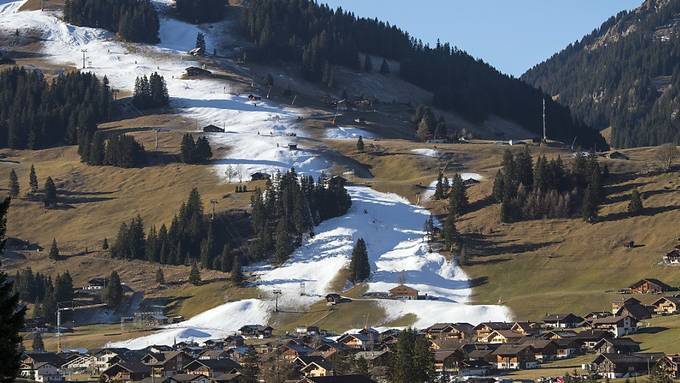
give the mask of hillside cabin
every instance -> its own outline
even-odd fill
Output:
[[[619,309],[626,305],[635,304],[641,304],[641,303],[638,299],[630,297],[631,298],[621,298],[616,300],[612,302],[612,314],[617,314],[615,313],[619,311]]]
[[[198,67],[196,67],[192,66],[185,69],[187,77],[209,77],[213,74],[211,72],[205,69]]]
[[[470,337],[473,331],[473,325],[466,323],[436,323],[426,329],[425,330],[425,336],[431,339],[435,338],[454,339],[466,339]]]
[[[524,345],[530,345],[534,350],[534,354],[537,361],[544,362],[552,360],[557,359],[558,347],[556,341],[541,339],[529,339],[521,343]]]
[[[673,249],[673,250],[666,254],[663,258],[664,263],[673,265],[676,264],[680,264],[680,249]]]
[[[333,293],[328,293],[325,298],[328,303],[335,304],[340,303],[342,299],[340,295],[341,294]]]
[[[101,290],[106,287],[108,283],[108,279],[104,277],[97,277],[90,279],[87,284],[83,288],[83,290],[87,290],[92,291]]]
[[[265,181],[271,179],[271,175],[267,173],[261,172],[256,172],[252,174],[251,175],[251,181]]]
[[[481,323],[473,328],[474,334],[477,340],[485,339],[493,332],[497,330],[509,330],[512,328],[513,324],[505,322],[485,322]]]
[[[664,354],[650,353],[622,354],[609,353],[604,354],[600,354],[592,363],[591,369],[605,378],[614,379],[634,377],[644,375],[648,373],[650,366],[654,366],[658,361],[664,357]]]
[[[288,149],[291,151],[295,151],[298,150],[298,145],[293,143],[289,143],[288,145]]]
[[[657,279],[644,279],[635,283],[629,287],[632,293],[645,294],[657,294],[676,290],[675,288]]]
[[[652,305],[656,314],[661,315],[669,315],[676,314],[680,313],[680,297],[675,296],[673,297],[665,297],[661,298],[653,303]]]
[[[543,320],[544,326],[548,328],[574,328],[578,327],[584,320],[584,319],[572,313],[568,313],[566,314],[551,314],[546,316]]]
[[[260,96],[258,96],[251,94],[248,95],[248,100],[251,101],[259,101],[263,98]]]
[[[596,353],[604,354],[608,353],[627,354],[631,354],[636,353],[641,351],[640,345],[636,342],[629,338],[616,338],[612,339],[604,338],[594,346],[593,349]]]
[[[233,374],[237,373],[241,366],[236,362],[228,358],[221,359],[213,359],[195,360],[187,364],[184,369],[187,374],[196,375],[202,375],[211,378],[213,378],[223,374]]]
[[[401,284],[389,290],[389,297],[393,299],[416,300],[418,299],[418,290],[403,284]]]
[[[273,328],[269,326],[257,325],[245,325],[238,330],[239,334],[245,338],[258,338],[262,339],[265,338],[269,338],[272,336]]]
[[[203,132],[208,133],[224,133],[225,131],[224,129],[216,126],[212,124],[211,124],[204,127],[202,128]]]
[[[510,330],[495,330],[489,335],[484,339],[478,340],[483,343],[501,344],[508,343],[515,343],[524,337],[524,335],[520,333]]]
[[[630,316],[634,318],[639,321],[646,319],[650,319],[652,316],[652,310],[639,302],[627,302],[614,313],[614,315],[619,316]]]
[[[592,320],[587,325],[594,329],[603,330],[611,332],[616,338],[636,332],[638,321],[634,318],[630,316],[614,316]]]
[[[531,335],[536,334],[540,332],[540,324],[536,322],[515,322],[510,329],[511,330],[519,333],[525,335]]]
[[[533,346],[527,345],[503,344],[492,353],[496,356],[496,367],[500,370],[511,370],[530,369],[538,367],[538,363],[536,360]]]

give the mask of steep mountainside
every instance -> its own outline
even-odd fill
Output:
[[[580,41],[573,43],[544,62],[535,66],[522,76],[523,80],[552,94],[588,124],[599,130],[612,127],[612,146],[624,147],[655,145],[667,142],[680,142],[680,32],[680,0],[648,0],[632,12],[622,12],[608,20]]]
[[[502,74],[490,65],[447,43],[437,43],[434,47],[424,44],[399,28],[375,19],[360,18],[339,8],[335,10],[308,0],[262,0],[254,3],[244,11],[241,24],[243,31],[255,45],[244,54],[250,60],[264,62],[280,59],[300,64],[302,74],[308,80],[320,82],[339,93],[343,90],[335,81],[336,66],[343,66],[368,72],[395,73],[405,80],[433,93],[432,103],[439,108],[454,111],[471,121],[482,122],[494,115],[514,122],[537,135],[541,133],[541,100],[546,94],[512,77]],[[586,147],[605,146],[604,140],[598,133],[571,115],[569,109],[549,99],[546,104],[547,112],[553,119],[550,138],[571,142],[576,137],[578,143]],[[388,59],[400,65],[391,65],[384,59]]]

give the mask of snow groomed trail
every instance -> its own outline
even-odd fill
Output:
[[[315,230],[316,235],[306,240],[283,266],[276,268],[264,265],[250,267],[258,277],[257,285],[266,298],[226,303],[151,335],[114,344],[137,349],[153,344],[166,344],[189,339],[201,341],[230,334],[246,324],[266,324],[273,309],[271,293],[274,289],[283,291],[278,303],[284,307],[303,309],[323,298],[337,272],[349,262],[353,245],[358,238],[364,238],[367,244],[372,272],[369,292],[384,292],[395,286],[404,276],[407,284],[434,299],[413,301],[375,300],[387,313],[386,322],[410,313],[418,316],[414,326],[421,328],[440,321],[476,322],[509,319],[510,313],[504,306],[467,305],[470,292],[468,278],[456,264],[446,261],[441,254],[427,252],[423,228],[429,212],[394,194],[382,193],[366,187],[350,187],[353,206],[346,215],[323,222]],[[153,47],[117,42],[111,33],[99,29],[78,27],[63,23],[58,14],[38,11],[18,12],[23,1],[0,0],[0,30],[38,30],[43,36],[43,52],[55,63],[81,67],[82,49],[87,49],[87,70],[108,78],[113,88],[131,90],[136,77],[157,72],[165,77],[171,97],[171,104],[179,114],[196,121],[199,126],[209,124],[227,127],[227,133],[209,135],[212,145],[229,147],[228,155],[214,162],[214,171],[223,178],[226,166],[239,166],[245,175],[257,171],[284,171],[294,166],[299,173],[317,176],[333,165],[314,150],[289,151],[286,147],[306,133],[296,125],[297,110],[260,102],[256,106],[243,96],[234,96],[224,82],[210,79],[192,80],[180,78],[187,67],[200,65],[184,53],[193,47],[198,30],[205,33],[209,52],[213,42],[209,29],[161,16],[160,44]],[[338,139],[354,139],[358,136],[371,137],[368,132],[354,128],[340,128],[328,131],[328,137]],[[437,155],[427,150],[413,151],[424,156]],[[168,0],[159,1],[158,7],[167,7]],[[471,173],[465,177],[478,178],[477,174]]]

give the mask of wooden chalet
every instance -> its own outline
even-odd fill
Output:
[[[368,377],[364,375],[336,375],[332,376],[306,377],[300,380],[295,383],[376,383],[375,381]]]
[[[669,315],[676,314],[680,313],[680,297],[675,296],[673,297],[663,297],[654,302],[652,305],[654,308],[654,312],[659,315]]]
[[[484,343],[517,343],[521,339],[525,337],[525,335],[511,330],[495,330],[485,338],[478,340]]]
[[[185,374],[198,375],[203,375],[212,378],[224,374],[234,374],[239,372],[241,366],[236,362],[227,358],[224,359],[195,360],[187,364],[184,368]]]
[[[418,290],[403,284],[401,284],[389,290],[389,297],[394,299],[417,300],[418,298]]]
[[[610,339],[604,338],[593,347],[594,351],[601,354],[613,353],[622,354],[631,354],[640,352],[640,345],[636,342],[629,338],[618,338]]]
[[[460,350],[444,350],[440,351],[436,351],[434,354],[434,368],[436,372],[441,373],[454,373],[458,372],[460,365],[465,359],[465,354]]]
[[[225,131],[224,129],[216,126],[212,124],[208,124],[210,125],[205,126],[202,128],[203,132],[208,133],[224,133]]]
[[[588,324],[592,329],[596,329],[610,331],[615,337],[619,337],[634,333],[637,329],[637,325],[638,321],[634,318],[630,316],[613,316],[611,317],[597,319],[590,322]]]
[[[567,313],[565,314],[550,314],[546,316],[543,320],[544,326],[548,328],[574,328],[579,327],[584,320],[583,318],[572,313]]]
[[[205,69],[198,67],[192,66],[185,69],[186,75],[188,77],[208,77],[213,76],[211,72]]]
[[[526,322],[515,322],[510,329],[511,330],[524,335],[532,335],[536,334],[540,332],[540,323],[535,322],[524,321]]]
[[[151,371],[150,367],[136,360],[122,360],[103,371],[100,377],[100,381],[105,382],[122,382],[126,383],[141,380],[151,375]]]
[[[601,354],[592,362],[591,369],[595,372],[606,378],[613,379],[634,377],[647,374],[651,368],[660,360],[665,356],[661,353],[647,353],[625,354],[608,353]]]
[[[466,323],[436,323],[425,329],[425,334],[428,338],[465,339],[470,338],[473,332],[473,325]]]
[[[504,322],[485,322],[481,323],[473,328],[474,334],[477,340],[486,339],[493,331],[498,330],[510,330],[514,326],[510,323]]]
[[[533,347],[529,345],[503,344],[492,353],[496,356],[496,368],[500,370],[511,370],[530,369],[538,367],[538,363],[535,357],[535,353]]]
[[[657,279],[650,278],[648,279],[644,279],[632,284],[629,288],[632,293],[645,294],[653,293],[656,294],[677,290],[675,288]]]
[[[273,328],[269,326],[259,325],[245,325],[238,330],[239,334],[245,338],[258,338],[262,339],[265,338],[269,338],[272,336]]]
[[[537,338],[533,338],[524,340],[521,344],[524,345],[528,345],[532,347],[534,351],[534,355],[536,360],[542,362],[550,361],[556,359],[558,351],[558,346],[556,342],[552,340],[548,340]]]
[[[676,248],[666,254],[663,258],[664,263],[672,265],[675,265],[680,264],[680,249]]]

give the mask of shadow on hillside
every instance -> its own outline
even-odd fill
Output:
[[[647,191],[641,192],[642,198],[644,199],[648,198],[652,196],[671,193],[675,193],[677,191],[673,189],[659,189],[657,190]],[[616,196],[608,197],[604,204],[606,205],[621,202],[630,201],[630,194],[623,194]]]
[[[488,283],[488,277],[486,276],[483,276],[475,278],[469,280],[468,282],[470,287],[472,288],[484,285]]]
[[[644,327],[638,328],[637,333],[640,334],[657,334],[664,331],[668,330],[669,329],[665,327],[656,326],[652,327]]]
[[[643,209],[643,211],[636,215],[638,216],[645,216],[650,217],[662,213],[678,210],[680,210],[680,206],[674,205],[673,206],[651,207],[647,207]],[[633,215],[626,211],[613,213],[598,218],[597,222],[610,222],[628,218],[632,217]]]
[[[481,210],[494,204],[494,200],[492,196],[487,196],[483,198],[470,203],[467,213],[475,212],[476,211]]]
[[[517,241],[496,241],[488,240],[492,236],[487,236],[480,234],[471,234],[466,237],[466,242],[471,248],[475,250],[475,256],[479,257],[508,254],[517,254],[536,251],[546,247],[556,245],[561,243],[561,241],[550,241],[531,243],[514,243]]]
[[[636,183],[624,184],[619,184],[606,186],[604,189],[607,194],[617,194],[626,192],[630,192],[634,189],[638,188],[638,189],[651,183],[652,182],[634,182]]]

